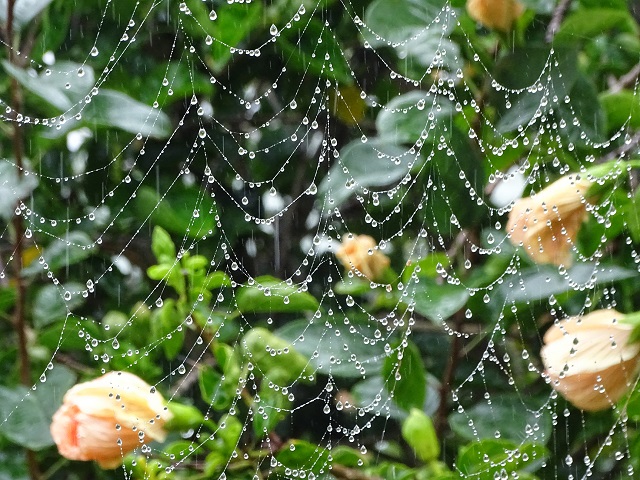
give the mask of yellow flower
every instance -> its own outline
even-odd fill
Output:
[[[378,279],[389,265],[390,261],[388,257],[375,248],[376,244],[375,240],[371,237],[367,235],[358,235],[344,241],[339,249],[336,253],[336,256],[346,269],[358,271],[366,277],[372,280]]]
[[[634,325],[624,322],[625,315],[613,310],[598,310],[581,317],[570,317],[551,327],[544,336],[544,345],[540,354],[552,387],[579,409],[594,411],[609,408],[623,396],[633,384],[640,367],[640,344],[628,342]]]
[[[587,204],[585,196],[592,183],[588,180],[579,176],[569,175],[561,178],[533,196],[517,200],[510,213],[506,227],[512,243],[517,246],[522,244],[529,256],[536,262],[569,265],[571,261],[571,248],[577,236],[579,230],[587,215]]]
[[[513,22],[523,14],[524,8],[522,4],[515,0],[468,0],[466,6],[469,15],[476,21],[488,28],[504,31],[509,31],[512,27]]]
[[[163,426],[173,415],[166,409],[163,397],[157,392],[152,393],[149,385],[135,375],[125,372],[110,372],[94,380],[76,385],[65,394],[62,405],[54,415],[50,431],[61,455],[71,460],[96,461],[103,468],[114,468],[121,464],[123,456],[137,447],[152,440],[163,441],[166,436]]]

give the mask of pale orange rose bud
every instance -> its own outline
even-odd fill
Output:
[[[366,277],[372,280],[380,278],[385,269],[389,266],[390,262],[388,257],[375,248],[377,244],[373,238],[367,235],[358,235],[344,241],[335,255],[347,270],[355,270],[361,273]]]
[[[587,217],[587,202],[585,196],[592,184],[588,179],[570,174],[561,178],[533,196],[519,199],[515,202],[509,215],[506,228],[512,243],[517,246],[522,244],[528,255],[537,263],[550,263],[558,265],[563,264],[568,266],[571,262],[571,250],[577,236],[580,227]]]
[[[513,22],[523,14],[524,8],[522,4],[515,0],[468,0],[466,6],[469,15],[476,21],[488,28],[508,32],[512,27]]]
[[[640,366],[640,344],[628,342],[634,325],[624,322],[625,315],[613,310],[598,310],[581,317],[570,317],[551,327],[544,336],[544,344],[540,354],[552,387],[570,402],[580,409],[591,411],[603,410],[609,408],[621,398],[633,385]]]
[[[122,463],[123,456],[138,447],[153,440],[163,441],[167,435],[163,429],[164,423],[170,419],[172,415],[166,408],[164,399],[158,392],[152,392],[152,387],[135,375],[124,372],[110,372],[94,380],[75,385],[65,394],[62,405],[54,415],[50,431],[61,455],[72,460],[95,461],[103,468],[115,468]]]

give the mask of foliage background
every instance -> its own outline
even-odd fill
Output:
[[[531,180],[526,192],[592,163],[636,154],[640,121],[637,81],[639,45],[636,2],[572,0],[551,43],[547,38],[555,2],[526,1],[527,10],[508,34],[484,29],[468,16],[461,1],[416,0],[272,1],[231,4],[219,1],[17,0],[22,6],[10,42],[20,54],[3,53],[0,99],[8,109],[2,116],[0,180],[0,314],[0,401],[0,479],[32,478],[35,464],[46,479],[115,478],[250,478],[273,475],[289,478],[303,469],[309,478],[494,478],[515,473],[521,478],[580,478],[595,457],[591,478],[617,478],[638,467],[640,400],[631,395],[622,424],[612,410],[584,416],[553,393],[541,378],[540,343],[554,310],[576,315],[587,305],[638,311],[637,244],[640,240],[635,173],[623,178],[582,229],[577,245],[582,256],[567,276],[551,265],[536,265],[505,241],[506,209],[488,209],[500,173],[519,163]],[[124,458],[125,473],[59,458],[49,433],[50,419],[66,390],[78,381],[96,377],[103,370],[128,370],[155,384],[171,402],[194,406],[202,413],[149,453]],[[385,239],[392,266],[379,286],[346,274],[326,245],[349,232]],[[283,355],[264,355],[265,344],[290,351]],[[358,407],[373,419],[362,429]],[[178,469],[166,471],[175,458],[184,458]],[[432,418],[436,436],[418,410]],[[30,176],[16,170],[17,155]],[[346,426],[328,435],[328,425]],[[29,365],[19,351],[26,345]]]

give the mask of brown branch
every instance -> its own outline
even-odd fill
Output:
[[[18,341],[19,370],[21,383],[26,386],[31,386],[31,375],[30,362],[27,345],[26,302],[26,287],[25,282],[21,274],[23,265],[24,236],[25,232],[22,215],[15,215],[12,222],[15,236],[14,255],[15,262],[14,267],[17,295],[14,313],[14,327],[17,333]],[[15,37],[13,28],[15,0],[7,0],[7,23],[5,27],[9,62],[14,65],[18,65],[18,61],[14,47]],[[12,142],[13,154],[17,169],[18,178],[22,177],[23,159],[23,140],[20,124],[15,117],[13,121]],[[20,87],[16,79],[12,78],[10,87],[11,93],[11,107],[15,116],[22,108],[22,101]],[[36,456],[34,451],[26,448],[26,460],[31,480],[39,480],[41,476]]]
[[[640,61],[628,72],[622,76],[618,79],[609,83],[609,89],[611,93],[615,93],[620,91],[625,88],[628,88],[634,86],[640,75]]]
[[[605,163],[612,160],[621,159],[625,157],[627,153],[631,152],[635,149],[640,145],[640,131],[635,133],[632,137],[621,146],[614,150],[608,153],[600,159],[599,159],[597,163]]]
[[[572,0],[560,0],[553,12],[552,17],[547,29],[545,36],[545,41],[548,43],[552,43],[553,40],[560,27],[565,15],[568,10]]]
[[[437,437],[441,440],[447,423],[448,405],[448,399],[455,377],[455,372],[459,361],[462,342],[459,336],[454,334],[450,350],[450,354],[443,375],[439,391],[440,397],[440,401],[435,419],[435,426]],[[455,332],[459,332],[464,322],[464,316],[461,309],[454,316],[453,328]]]

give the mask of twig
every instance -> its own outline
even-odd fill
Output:
[[[460,337],[454,334],[451,345],[449,358],[443,374],[439,392],[440,396],[440,402],[436,413],[435,426],[437,437],[441,440],[447,423],[448,405],[448,398],[451,391],[452,384],[455,378],[455,373],[460,356],[460,351],[462,344]],[[464,322],[464,317],[461,310],[454,315],[454,324],[452,328],[459,333]]]
[[[24,228],[22,215],[15,215],[12,222],[14,227],[15,241],[14,256],[15,260],[14,267],[17,295],[14,313],[14,325],[18,338],[18,346],[20,381],[25,386],[31,386],[30,360],[27,347],[26,302],[26,285],[21,274],[23,257]],[[6,42],[10,64],[17,65],[16,52],[14,48],[14,32],[13,28],[15,0],[8,0],[7,5]],[[14,159],[18,170],[17,174],[19,178],[23,175],[23,144],[22,133],[19,121],[13,120],[12,143]],[[11,108],[16,115],[22,109],[21,93],[19,85],[16,79],[12,78],[10,87],[11,93]],[[26,460],[31,480],[37,480],[41,478],[36,456],[34,450],[26,449]]]
[[[560,1],[554,10],[552,16],[552,18],[548,26],[545,36],[545,40],[547,43],[551,43],[559,29],[561,24],[568,9],[571,3],[571,0],[560,0]]]
[[[610,82],[609,87],[609,91],[612,93],[616,93],[620,91],[625,88],[633,86],[637,80],[640,75],[640,61],[628,72],[615,81]]]
[[[640,144],[640,131],[635,133],[632,137],[621,146],[614,150],[608,153],[600,159],[599,159],[597,163],[605,163],[612,160],[621,159],[625,157],[627,153],[632,151],[637,148]]]

